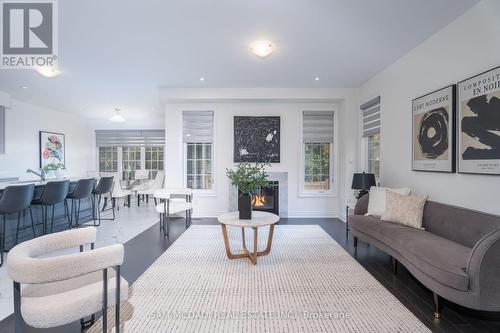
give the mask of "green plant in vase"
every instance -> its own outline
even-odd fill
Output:
[[[243,162],[238,164],[235,169],[226,169],[226,175],[230,181],[231,185],[235,186],[238,190],[238,201],[239,219],[251,219],[252,215],[252,193],[264,187],[268,187],[268,177],[265,168],[269,164],[261,163],[251,164],[247,162]]]
[[[46,175],[50,173],[51,172],[56,172],[56,174],[58,170],[64,170],[65,168],[64,164],[60,163],[48,163],[42,168],[42,172]]]

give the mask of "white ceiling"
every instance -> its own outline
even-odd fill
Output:
[[[65,111],[79,113],[93,119],[107,119],[112,115],[114,107],[119,107],[129,120],[162,117],[159,105],[158,93],[159,87],[357,87],[473,6],[478,0],[253,0],[179,0],[175,1],[155,0],[140,1],[108,0],[60,0],[59,5],[59,58],[62,75],[56,78],[45,78],[30,70],[0,70],[0,89],[9,93],[15,98]],[[275,51],[268,59],[259,59],[248,51],[248,43],[259,39],[271,39],[275,44]]]

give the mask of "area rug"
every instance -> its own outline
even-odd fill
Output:
[[[430,332],[423,324],[320,227],[315,225],[301,226],[278,225],[275,230],[273,245],[270,255],[259,257],[257,265],[252,265],[248,259],[229,260],[226,256],[220,226],[207,226],[193,225],[132,285],[129,300],[121,305],[121,332],[368,332]],[[234,252],[241,250],[241,232],[239,228],[228,227],[231,245]],[[267,238],[267,229],[260,229],[259,247],[264,249]],[[110,327],[114,329],[114,311],[110,310],[108,315]],[[103,332],[99,321],[88,332]],[[252,233],[250,229],[247,233],[247,244],[251,244]]]

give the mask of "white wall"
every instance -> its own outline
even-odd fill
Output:
[[[227,89],[213,90],[209,95],[204,89],[187,97],[181,93],[174,95],[183,97],[182,101],[172,96],[165,104],[166,110],[166,151],[165,155],[166,173],[166,184],[170,187],[182,187],[184,178],[182,131],[182,111],[205,110],[214,111],[215,146],[215,192],[213,196],[194,196],[194,212],[195,216],[214,217],[229,209],[229,187],[225,172],[226,168],[233,168],[233,116],[238,115],[251,115],[255,116],[276,115],[281,117],[281,163],[273,164],[268,170],[272,172],[288,172],[288,217],[336,217],[343,214],[346,198],[352,195],[346,184],[350,183],[352,174],[356,166],[357,146],[357,132],[348,130],[356,127],[357,119],[355,93],[351,90],[327,94],[331,97],[329,101],[322,97],[315,101],[308,96],[308,100],[292,100],[290,96],[305,96],[292,90],[284,95],[272,89],[266,89],[254,94],[255,100],[247,95],[242,99],[241,91],[228,93]],[[302,110],[332,110],[336,112],[337,129],[335,146],[337,150],[335,154],[335,172],[337,191],[333,197],[300,197],[299,192],[300,162],[301,162]]]
[[[6,108],[6,154],[0,154],[0,177],[18,177],[22,179],[33,179],[34,175],[26,174],[26,169],[30,168],[34,170],[38,169],[39,165],[39,130],[51,131],[65,134],[66,146],[66,165],[69,176],[86,176],[86,172],[93,169],[94,152],[93,147],[93,133],[86,123],[85,119],[76,115],[57,111],[12,99],[10,103],[10,108]]]
[[[411,172],[411,99],[462,80],[500,65],[500,1],[487,0],[480,3],[363,85],[360,89],[361,101],[377,95],[381,94],[382,124],[382,140],[381,144],[382,178],[383,184],[389,186],[411,186],[416,193],[428,193],[433,200],[500,214],[500,205],[495,191],[500,188],[500,176],[492,176]]]

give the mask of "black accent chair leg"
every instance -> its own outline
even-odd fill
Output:
[[[146,194],[146,202],[148,205],[149,201],[149,196],[150,195]]]
[[[131,206],[131,195],[128,195],[127,198],[128,204],[128,208],[132,207]]]
[[[119,333],[120,331],[120,281],[120,265],[116,266],[116,275],[115,273],[116,279],[116,288],[115,292],[116,296],[115,307],[115,333]]]
[[[107,273],[107,269],[103,269],[103,293],[102,312],[103,333],[107,333],[107,298],[108,290],[107,286],[108,282]]]
[[[434,308],[434,318],[437,319],[441,319],[441,310],[442,312],[441,298],[438,294],[434,293],[433,292]]]
[[[357,255],[357,251],[358,239],[356,236],[353,236],[353,243],[354,249],[354,253],[355,257]]]
[[[20,333],[24,330],[22,328],[23,326],[23,322],[21,312],[21,300],[20,287],[20,283],[14,281],[13,283],[14,295],[14,303],[15,325],[15,333]]]

